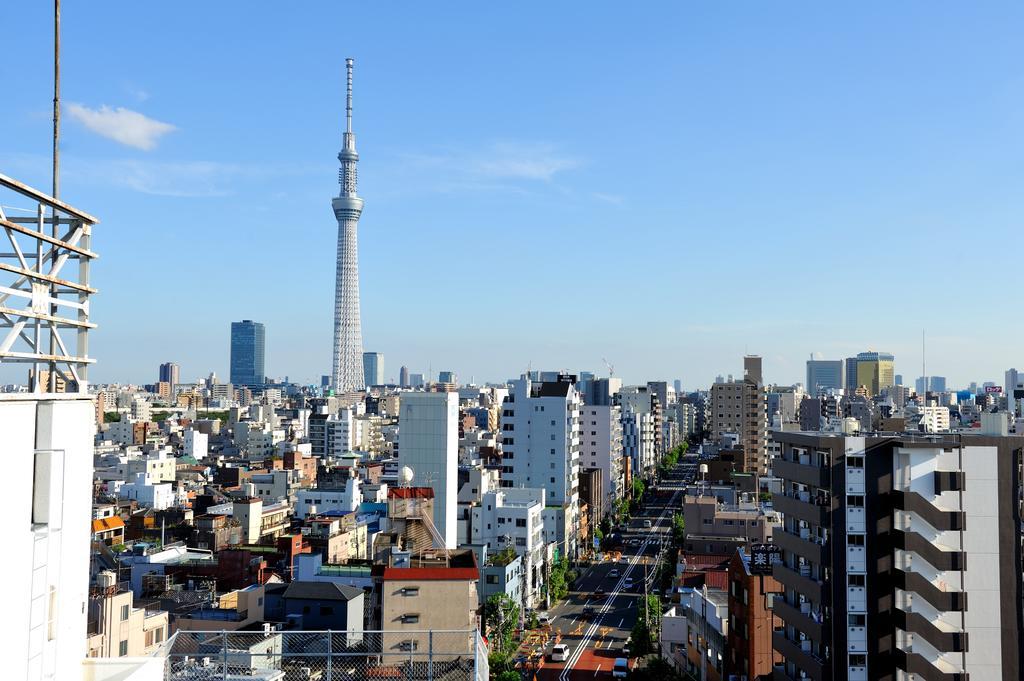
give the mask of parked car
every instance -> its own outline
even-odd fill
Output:
[[[547,625],[551,623],[551,618],[547,612],[541,612],[537,614],[537,619],[540,625]]]
[[[625,678],[628,676],[629,668],[628,658],[615,658],[612,673],[614,678]]]

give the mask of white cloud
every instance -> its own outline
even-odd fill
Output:
[[[549,145],[528,145],[503,143],[494,145],[490,149],[470,160],[480,174],[496,177],[518,179],[550,181],[556,173],[580,166],[579,160],[560,154]]]
[[[121,107],[111,108],[105,105],[96,110],[77,103],[68,103],[65,108],[71,117],[81,123],[88,129],[95,133],[125,145],[147,151],[153,149],[161,137],[177,129],[174,125],[152,119],[138,112]]]

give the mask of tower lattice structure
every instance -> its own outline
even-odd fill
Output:
[[[352,125],[352,87],[353,59],[346,59],[347,75],[346,124],[342,149],[338,155],[341,166],[339,172],[340,194],[331,201],[338,225],[335,302],[333,368],[332,373],[335,392],[361,391],[365,387],[362,356],[363,352],[361,329],[358,260],[358,222],[362,212],[363,200],[357,196],[357,167],[358,157]]]

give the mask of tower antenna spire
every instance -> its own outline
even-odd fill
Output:
[[[352,94],[353,72],[354,59],[346,58],[347,82],[346,113],[346,134],[352,134]]]

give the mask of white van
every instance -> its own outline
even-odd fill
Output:
[[[569,655],[569,649],[567,645],[563,644],[557,644],[552,647],[551,658],[551,662],[559,662],[566,661]]]
[[[627,678],[629,670],[628,658],[616,658],[614,664],[612,672],[613,678]]]
[[[648,520],[644,520],[643,523],[643,528],[646,529],[651,529],[653,525],[652,526],[652,521]]]

